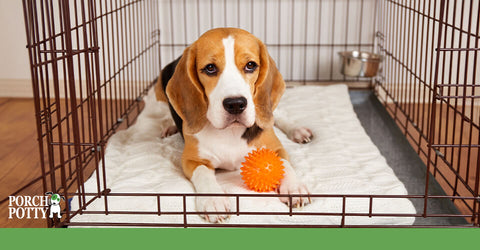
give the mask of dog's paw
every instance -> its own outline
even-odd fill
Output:
[[[203,197],[196,197],[196,207],[198,212],[216,212],[220,213],[225,212],[230,212],[231,205],[230,200],[226,197],[210,197],[207,196]],[[209,222],[214,223],[222,223],[226,221],[230,216],[229,214],[201,214],[200,216]]]
[[[293,129],[290,133],[289,138],[293,141],[297,143],[308,143],[312,141],[313,135],[312,131],[308,128],[304,127],[300,127]]]
[[[291,194],[298,195],[296,194],[302,195],[306,195],[306,197],[298,197],[292,196],[291,203],[292,201],[292,207],[302,207],[312,202],[308,195],[310,194],[306,186],[305,185],[294,178],[289,178],[291,179],[284,179],[281,184],[279,188],[279,193],[285,195]],[[290,205],[290,197],[280,197],[280,200],[284,203],[286,203],[289,207]]]
[[[171,125],[173,126],[170,126],[164,129],[161,135],[161,139],[162,138],[168,137],[177,133],[178,131],[177,127],[175,125]]]

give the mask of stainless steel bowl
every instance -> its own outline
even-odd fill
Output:
[[[368,52],[356,51],[346,51],[337,53],[342,57],[342,62],[341,73],[346,76],[359,77],[372,77],[376,76],[380,64],[383,58],[379,55],[372,53]]]

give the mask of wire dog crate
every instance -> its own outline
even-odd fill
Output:
[[[341,223],[337,225],[308,225],[308,227],[354,227],[345,223],[346,216],[461,217],[468,221],[467,227],[480,227],[480,211],[479,182],[480,170],[479,95],[475,92],[480,68],[478,64],[480,9],[478,1],[420,0],[305,0],[301,1],[277,0],[248,1],[230,0],[158,0],[96,1],[58,0],[23,0],[25,22],[34,96],[42,176],[29,185],[40,181],[44,192],[53,191],[69,198],[77,196],[80,210],[72,211],[66,205],[65,214],[60,220],[49,220],[48,226],[106,226],[253,227],[266,225],[192,224],[187,221],[187,215],[203,213],[186,211],[186,197],[207,195],[205,194],[117,193],[105,184],[109,174],[105,171],[104,151],[109,137],[118,130],[131,125],[142,108],[142,98],[154,84],[162,67],[174,59],[203,32],[213,27],[232,26],[247,29],[266,43],[286,81],[296,84],[315,84],[321,82],[362,82],[372,86],[376,95],[397,123],[425,163],[427,173],[432,173],[448,195],[436,196],[429,194],[429,174],[426,174],[425,193],[399,196],[314,194],[310,197],[338,198],[343,200],[342,212],[330,214],[322,213],[308,214],[318,216],[341,216]],[[183,210],[168,213],[184,216],[184,223],[172,224],[134,223],[82,223],[70,221],[73,217],[83,213],[112,214],[166,214],[159,209],[151,211],[113,211],[108,208],[108,199],[115,196],[147,196],[157,200],[159,205],[162,197],[175,196],[183,199]],[[339,73],[340,61],[336,54],[340,51],[353,49],[380,53],[385,57],[382,74],[374,78],[345,77]],[[377,199],[400,198],[419,199],[424,201],[423,214],[372,213],[372,205]],[[434,199],[451,199],[463,214],[435,214],[428,211],[428,201]],[[345,205],[352,197],[369,199],[369,209],[362,213],[346,213]],[[94,170],[98,185],[96,193],[86,193],[84,183]],[[239,210],[239,199],[246,196],[272,196],[266,195],[218,194],[235,198],[237,206],[231,214],[241,216],[246,213]],[[90,211],[87,206],[97,199],[102,199],[106,202],[103,211]],[[291,207],[285,215],[302,216]],[[272,215],[267,211],[256,214]],[[277,227],[290,227],[285,225],[271,225]]]

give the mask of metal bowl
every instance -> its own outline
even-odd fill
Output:
[[[368,52],[356,51],[346,51],[337,53],[342,57],[342,64],[341,73],[346,76],[359,77],[372,77],[376,76],[380,64],[383,58],[379,55],[372,53]]]

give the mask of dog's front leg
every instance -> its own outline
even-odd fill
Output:
[[[218,183],[215,176],[215,170],[208,167],[204,165],[198,165],[193,171],[191,178],[191,182],[192,182],[195,188],[197,193],[206,194],[223,194],[224,192]],[[229,197],[224,196],[196,196],[196,207],[197,211],[202,212],[229,212],[231,206]],[[219,223],[224,222],[229,216],[228,214],[205,214],[200,216],[204,217],[208,222]]]
[[[290,200],[290,196],[280,197],[280,200],[288,205],[290,202],[292,206],[302,206],[307,204],[311,202],[310,200],[309,193],[307,186],[298,178],[295,170],[291,164],[289,160],[288,154],[275,134],[273,129],[266,129],[262,134],[264,137],[264,141],[268,144],[264,145],[257,145],[257,147],[265,146],[276,152],[277,154],[282,160],[284,168],[284,176],[280,183],[280,187],[278,189],[279,194],[286,195],[301,195],[299,196],[291,196]]]
[[[288,160],[282,159],[284,167],[284,177],[281,182],[279,189],[279,194],[297,194],[303,196],[298,196],[290,198],[291,197],[281,197],[280,200],[290,206],[290,201],[292,204],[292,206],[297,207],[303,206],[311,202],[309,195],[309,192],[305,184],[299,180],[292,166]]]

